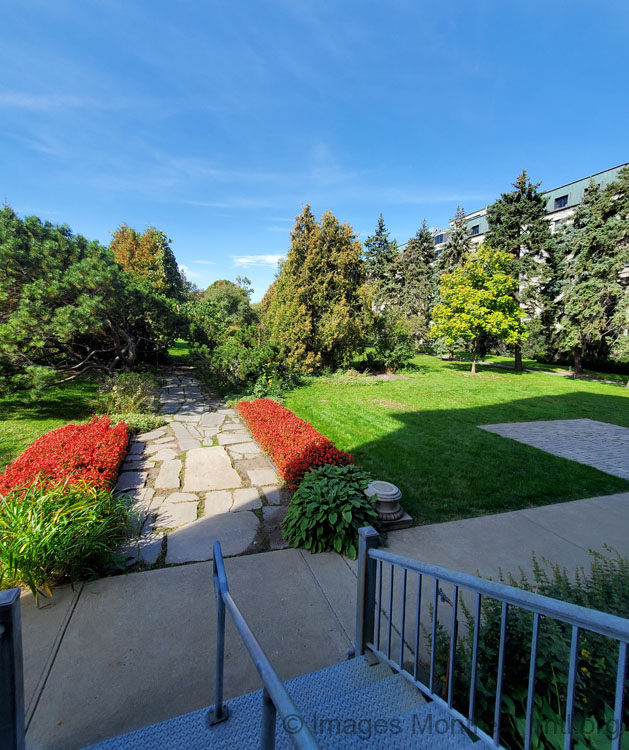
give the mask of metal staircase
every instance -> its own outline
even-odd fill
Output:
[[[585,631],[613,641],[618,649],[614,675],[613,719],[615,731],[606,743],[598,736],[596,747],[627,748],[625,696],[627,684],[627,646],[629,642],[629,620],[560,601],[509,586],[393,555],[377,548],[378,534],[369,527],[360,530],[355,658],[282,683],[230,594],[219,542],[214,547],[213,574],[217,605],[216,699],[213,707],[186,714],[91,746],[90,750],[229,750],[287,748],[306,750],[343,748],[461,750],[472,744],[504,749],[501,735],[505,698],[503,694],[504,676],[510,669],[508,614],[514,607],[529,614],[531,626],[526,693],[523,750],[539,746],[535,733],[537,727],[539,643],[543,621],[559,622],[571,642],[565,668],[567,690],[558,729],[564,750],[594,746],[575,726],[574,717],[580,637]],[[0,748],[24,749],[19,590],[0,592],[0,690]],[[263,689],[223,702],[225,619],[228,612],[261,678]],[[487,699],[487,685],[480,685],[477,668],[484,641],[478,636],[483,627],[481,603],[486,598],[498,603],[500,629],[491,720],[478,718],[477,695],[482,688]],[[457,652],[460,636],[459,608],[473,614],[462,624],[473,644],[469,665],[462,663],[465,655]],[[455,674],[463,666],[469,669],[470,679],[464,695],[457,694]],[[441,665],[434,647],[440,641]]]

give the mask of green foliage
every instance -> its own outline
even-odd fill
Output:
[[[508,575],[507,583],[529,591],[623,617],[629,617],[629,559],[592,552],[593,558],[589,572],[580,567],[572,579],[559,565],[542,565],[533,557],[533,582],[521,572],[519,579]],[[578,748],[609,746],[613,724],[613,710],[618,649],[615,641],[581,629],[576,677],[574,723]],[[562,748],[572,627],[550,618],[541,618],[537,658],[534,748]],[[515,750],[523,745],[533,619],[532,613],[512,606],[508,612],[501,742]],[[500,637],[501,605],[496,600],[484,599],[478,649],[477,700],[476,718],[480,727],[490,732],[493,723],[497,660]],[[473,646],[474,615],[463,605],[466,626],[458,641],[455,677],[455,695],[462,701],[468,695]],[[443,675],[447,667],[449,636],[441,627],[437,643],[438,658]],[[624,724],[629,726],[629,707],[625,707]],[[467,708],[462,702],[458,708]]]
[[[6,378],[26,377],[41,367],[66,379],[88,372],[99,374],[111,372],[120,365],[132,367],[141,359],[153,355],[168,343],[178,323],[176,303],[155,290],[147,279],[122,269],[114,260],[112,252],[98,243],[72,234],[67,226],[56,226],[33,217],[21,219],[6,205],[0,212],[0,265],[3,270],[0,280],[0,370]]]
[[[400,279],[399,254],[397,242],[389,239],[389,233],[386,229],[382,214],[380,214],[375,232],[365,240],[363,254],[367,278],[375,290],[375,298],[378,303],[389,303],[397,300],[400,292]]]
[[[519,282],[513,293],[516,300],[525,310],[529,318],[533,318],[544,312],[545,307],[548,303],[548,297],[544,297],[543,290],[553,273],[553,264],[545,262],[553,256],[553,240],[548,220],[546,216],[546,200],[543,193],[538,190],[539,185],[531,182],[524,169],[513,185],[514,190],[504,194],[487,209],[487,220],[490,225],[484,241],[490,246],[504,251],[513,257],[512,276]],[[520,342],[515,342],[516,369],[522,370]]]
[[[100,576],[111,565],[120,565],[123,561],[116,551],[126,537],[126,503],[108,490],[103,490],[84,484],[62,485],[44,488],[36,484],[22,491],[15,490],[0,498],[0,587],[7,588],[17,585],[27,585],[36,597],[41,593],[51,594],[51,586],[66,580],[71,582]]]
[[[255,320],[255,315],[250,304],[251,291],[249,279],[239,277],[241,284],[226,280],[217,280],[203,292],[202,298],[207,301],[216,303],[227,326],[251,325]]]
[[[473,355],[472,373],[476,371],[476,361],[483,335],[512,344],[520,343],[525,337],[521,322],[523,314],[515,298],[518,282],[513,276],[512,270],[513,258],[504,252],[482,245],[465,261],[463,266],[441,277],[440,295],[441,303],[434,308],[434,325],[430,336],[436,339],[444,336],[446,344],[454,346],[461,339],[470,342]]]
[[[160,415],[148,413],[108,413],[112,426],[120,422],[125,422],[130,432],[134,434],[139,434],[151,431],[166,424],[166,420]]]
[[[434,240],[425,219],[415,236],[409,240],[401,258],[402,280],[399,298],[399,306],[411,323],[415,345],[420,346],[426,343],[432,315],[432,311],[436,295],[436,289],[434,269],[435,258]]]
[[[559,237],[557,249],[559,280],[554,342],[560,353],[571,352],[574,357],[575,372],[582,372],[582,357],[611,353],[620,358],[629,355],[629,290],[628,279],[624,275],[629,264],[629,169],[625,168],[619,174],[618,180],[602,190],[592,181],[575,213],[572,225],[564,229]]]
[[[439,276],[445,273],[450,273],[456,268],[462,265],[472,250],[472,245],[464,208],[458,205],[454,217],[451,223],[450,238],[437,259],[437,270]]]
[[[388,372],[393,372],[407,365],[415,354],[412,338],[412,329],[411,324],[407,318],[397,310],[389,307],[375,317],[373,343],[374,351],[367,354],[367,363],[370,369],[377,370],[384,369]]]
[[[349,224],[341,224],[331,212],[325,212],[318,223],[308,205],[297,219],[291,235],[291,247],[274,284],[261,306],[263,328],[268,331],[270,343],[277,346],[287,360],[291,368],[310,372],[326,367],[334,369],[349,365],[354,355],[362,347],[361,304],[359,291],[364,280],[364,267],[361,257],[361,247]]]
[[[313,553],[333,550],[354,559],[357,553],[358,529],[368,525],[376,526],[377,516],[372,501],[365,496],[364,491],[372,479],[370,475],[355,465],[337,466],[327,464],[308,472],[293,495],[286,515],[282,523],[282,528],[286,541],[294,547],[302,547]]]
[[[145,372],[118,372],[107,378],[99,387],[99,394],[95,402],[96,410],[109,414],[114,413],[139,414],[153,411],[157,381],[151,373]]]

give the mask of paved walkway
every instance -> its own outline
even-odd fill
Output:
[[[107,578],[88,584],[58,589],[50,607],[38,610],[28,592],[22,598],[28,749],[69,750],[213,703],[216,618],[210,563],[198,563]],[[231,558],[225,561],[231,592],[281,677],[286,679],[341,661],[354,635],[356,592],[355,564],[334,553],[312,555],[294,549]],[[590,547],[601,551],[606,543],[629,557],[629,492],[532,509],[391,532],[389,538],[390,552],[494,579],[502,572],[531,571],[531,552],[574,570],[577,565],[588,565]],[[259,679],[228,617],[225,674],[226,698],[259,688]]]
[[[527,444],[558,456],[591,466],[604,472],[629,480],[629,428],[619,426],[585,418],[581,419],[556,420],[482,425],[481,429]]]
[[[129,564],[182,563],[211,559],[213,542],[220,538],[225,556],[267,549],[279,549],[285,547],[279,526],[289,499],[274,468],[250,433],[236,410],[227,408],[215,395],[205,391],[192,375],[190,369],[180,368],[163,377],[160,393],[161,412],[169,424],[133,438],[115,488],[133,501],[136,514],[132,531],[133,537],[125,549]]]

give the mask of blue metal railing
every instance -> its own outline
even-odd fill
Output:
[[[25,750],[24,695],[20,601],[20,588],[14,588],[6,591],[0,591],[0,749],[5,750]]]
[[[533,614],[526,705],[524,750],[530,750],[534,734],[536,673],[541,617],[550,618],[571,628],[570,651],[563,731],[565,750],[571,750],[573,743],[573,721],[579,636],[583,630],[617,641],[618,645],[614,700],[614,727],[611,742],[612,750],[620,750],[623,732],[623,707],[626,678],[627,646],[629,642],[629,620],[547,597],[500,583],[402,557],[377,549],[378,534],[372,527],[359,530],[357,623],[355,652],[357,656],[370,651],[407,678],[426,695],[450,711],[470,732],[495,747],[501,748],[501,721],[508,635],[507,625],[509,608],[517,608]],[[484,597],[500,603],[500,629],[493,723],[491,734],[479,727],[476,720],[478,682],[479,634],[481,627],[481,604]],[[470,592],[474,605],[468,609],[473,618],[472,645],[469,692],[467,696],[454,696],[456,669],[459,601],[463,592]],[[438,622],[443,628],[443,618],[439,618],[439,601],[451,604],[448,638],[447,673],[440,690],[437,684],[437,663]],[[432,581],[427,593],[430,599],[429,628],[430,659],[425,671],[429,677],[420,680],[420,632],[422,628],[422,597],[426,600],[426,583]],[[408,639],[406,624],[409,594],[409,575],[416,576],[414,634]],[[395,571],[402,571],[397,591],[400,606],[394,608]],[[403,665],[406,652],[413,657],[412,672]],[[452,597],[447,597],[441,587],[442,582],[452,586]],[[383,606],[383,581],[388,588],[387,606]],[[399,638],[399,650],[393,654],[393,635]],[[398,610],[401,616],[394,629],[393,622]],[[458,706],[466,705],[466,711],[454,708],[455,698]],[[386,624],[386,637],[382,623],[383,618]]]
[[[224,652],[225,646],[225,611],[229,612],[262,680],[263,685],[261,743],[262,750],[272,750],[275,746],[276,714],[283,723],[289,719],[293,722],[295,717],[301,720],[295,723],[301,727],[295,732],[289,734],[294,746],[300,750],[318,750],[319,746],[296,706],[231,596],[228,585],[223,561],[220,543],[216,541],[213,548],[213,575],[217,606],[216,696],[214,708],[210,711],[210,726],[228,720],[229,712],[223,701]]]

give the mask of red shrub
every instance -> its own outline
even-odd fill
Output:
[[[71,424],[45,434],[37,440],[0,475],[0,494],[4,494],[14,487],[31,485],[37,478],[55,483],[69,481],[86,481],[95,486],[108,487],[115,481],[120,463],[125,456],[128,440],[127,426],[121,422],[112,428],[108,416],[99,417],[94,416],[90,422],[82,425]]]
[[[277,468],[291,490],[295,490],[304,475],[312,469],[324,464],[345,465],[353,463],[353,456],[335,447],[333,443],[317,431],[309,424],[278,403],[268,399],[257,399],[252,402],[243,401],[238,404],[238,409],[263,449],[269,453]]]

